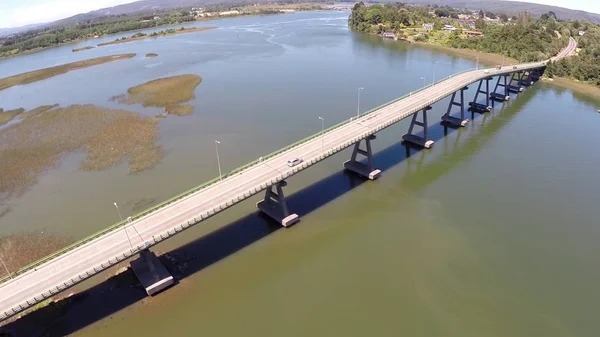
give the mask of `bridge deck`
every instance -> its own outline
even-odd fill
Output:
[[[104,235],[65,253],[0,285],[0,321],[5,319],[103,270],[149,246],[153,245],[263,190],[277,182],[287,178],[377,132],[410,116],[414,113],[475,82],[490,76],[543,67],[545,63],[540,62],[518,65],[514,70],[512,65],[499,69],[489,69],[489,73],[484,73],[483,69],[465,72],[449,78],[402,99],[393,102],[327,132],[322,135],[265,160],[138,219],[132,222],[129,227],[112,230]],[[293,168],[287,167],[287,160],[296,157],[304,159],[303,164]],[[127,234],[135,247],[132,253]],[[131,226],[135,226],[136,232]]]

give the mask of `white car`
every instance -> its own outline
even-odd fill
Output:
[[[295,158],[287,161],[287,165],[290,167],[293,167],[303,162],[304,161],[300,158]]]

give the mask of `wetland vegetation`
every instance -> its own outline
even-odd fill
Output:
[[[199,32],[209,30],[217,27],[196,27],[188,28],[182,27],[179,29],[169,29],[151,33],[150,34],[142,33],[137,33],[129,37],[119,38],[113,41],[98,44],[98,47],[123,43],[136,41],[151,38],[189,33]]]
[[[134,52],[129,54],[123,54],[106,56],[80,61],[65,64],[24,73],[4,78],[0,78],[0,91],[14,86],[27,84],[46,79],[75,70],[81,69],[119,60],[132,58],[137,55]]]
[[[157,107],[164,108],[166,113],[180,115],[189,115],[192,111],[192,106],[188,105],[180,105],[195,98],[194,93],[197,86],[201,83],[202,79],[200,76],[188,74],[157,79],[128,89],[127,95],[114,96],[111,100],[120,102],[126,104],[140,104],[146,107]]]
[[[127,160],[130,173],[138,173],[155,165],[163,155],[162,149],[155,144],[158,134],[157,119],[140,117],[137,113],[124,110],[117,110],[91,105],[72,105],[65,107],[45,106],[23,113],[30,118],[24,118],[20,122],[0,130],[0,173],[0,197],[6,198],[20,195],[36,182],[38,178],[46,169],[56,166],[61,158],[67,154],[76,151],[83,151],[88,155],[81,165],[82,170],[102,170]]]

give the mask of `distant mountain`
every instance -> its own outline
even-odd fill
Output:
[[[509,1],[483,0],[408,0],[406,3],[422,5],[440,5],[449,6],[455,8],[466,8],[476,10],[480,10],[489,11],[495,13],[517,14],[524,11],[531,13],[534,17],[538,17],[543,14],[551,11],[555,12],[558,19],[563,20],[584,20],[596,23],[600,23],[600,14],[586,12],[579,10],[573,10],[560,7],[523,2]],[[397,0],[389,0],[388,2],[394,2]]]
[[[18,33],[37,28],[38,27],[45,25],[47,23],[43,23],[39,24],[33,24],[19,27],[9,28],[0,28],[0,37],[9,36]]]
[[[135,2],[98,10],[77,15],[50,23],[29,25],[24,27],[8,28],[0,28],[0,37],[6,36],[36,28],[40,28],[51,25],[56,26],[77,23],[111,15],[119,15],[166,10],[176,8],[186,8],[198,6],[255,3],[257,0],[142,0]],[[515,14],[526,11],[535,16],[539,16],[550,11],[555,12],[558,18],[562,20],[577,19],[600,23],[600,14],[591,13],[579,10],[574,10],[553,6],[523,2],[486,0],[408,0],[403,2],[420,5],[442,5],[457,8],[466,8],[476,10],[482,10],[498,13]],[[370,0],[377,2],[396,2],[400,0]],[[278,2],[275,0],[260,0],[261,3]],[[317,2],[324,2],[327,0],[317,0]]]

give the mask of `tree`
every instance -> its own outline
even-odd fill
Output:
[[[503,22],[507,22],[508,20],[508,16],[504,13],[503,13],[499,15],[499,17],[502,23]]]
[[[486,25],[485,21],[481,18],[479,18],[475,21],[475,25],[476,29],[480,30],[484,30],[486,26]]]
[[[485,17],[485,15],[483,11],[484,10],[480,10],[479,13],[479,17],[480,19],[484,19]]]

